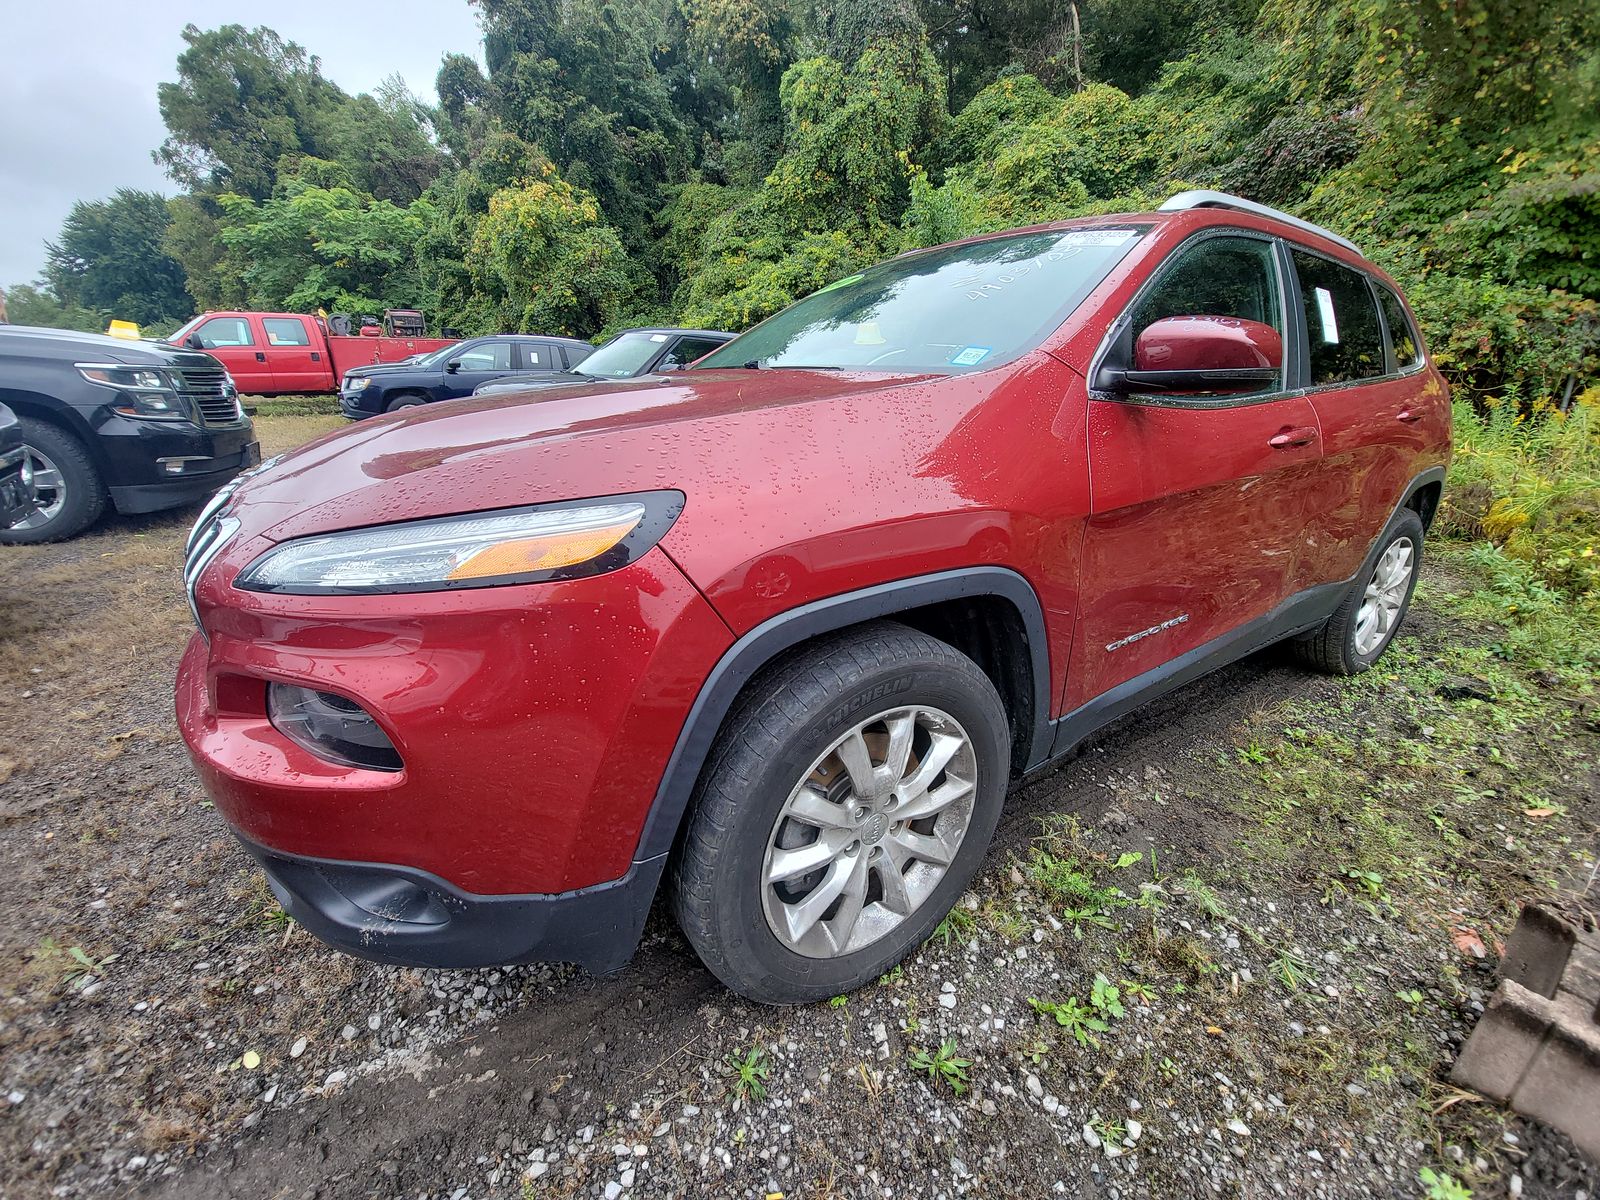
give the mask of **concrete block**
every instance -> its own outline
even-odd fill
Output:
[[[1507,941],[1500,968],[1501,976],[1548,998],[1554,996],[1578,937],[1578,928],[1559,913],[1538,904],[1524,907]]]
[[[1555,1006],[1553,1002],[1510,980],[1503,980],[1490,999],[1485,1011],[1463,1049],[1452,1072],[1452,1081],[1498,1101],[1509,1100],[1536,1059],[1555,1015]]]

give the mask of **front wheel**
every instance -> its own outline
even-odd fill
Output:
[[[978,869],[997,823],[1009,774],[1010,738],[1005,712],[991,681],[971,660],[946,644],[897,624],[882,623],[823,642],[753,683],[725,725],[701,782],[675,870],[674,902],[679,923],[707,966],[730,988],[754,1000],[784,1005],[831,997],[875,979],[923,941],[954,905]]]
[[[24,478],[32,484],[35,506],[34,511],[0,532],[0,544],[27,544],[60,541],[78,535],[98,519],[106,505],[106,492],[100,476],[86,450],[73,436],[48,423],[27,416],[19,419],[24,445]]]
[[[423,405],[426,401],[425,397],[414,393],[404,393],[388,402],[385,409],[386,412],[395,412]]]
[[[1357,576],[1343,600],[1325,625],[1294,644],[1300,659],[1317,668],[1333,674],[1358,674],[1370,668],[1394,638],[1406,614],[1420,570],[1424,528],[1416,511],[1403,508],[1386,530],[1375,560]]]

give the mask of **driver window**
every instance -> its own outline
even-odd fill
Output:
[[[1261,345],[1280,345],[1284,324],[1273,245],[1268,240],[1233,236],[1218,236],[1205,239],[1185,250],[1166,268],[1153,288],[1138,303],[1132,314],[1132,335],[1135,340],[1157,321],[1179,318],[1199,318],[1239,329]],[[1229,392],[1231,396],[1260,395],[1280,390],[1276,382],[1247,392]]]

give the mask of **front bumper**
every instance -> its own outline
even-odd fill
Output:
[[[623,878],[584,889],[549,895],[484,895],[467,893],[436,876],[416,869],[386,864],[342,862],[280,853],[241,838],[241,843],[263,869],[274,894],[286,912],[320,940],[348,954],[373,961],[406,966],[464,968],[538,961],[573,962],[598,975],[625,966],[641,935],[666,857],[635,863]]]
[[[108,490],[118,512],[125,515],[158,511],[187,504],[210,496],[241,472],[260,463],[260,443],[251,440],[237,452],[218,457],[191,457],[183,463],[183,473],[154,482],[112,486]]]
[[[22,471],[25,450],[19,446],[11,450],[0,453],[0,529],[8,528],[34,511],[33,487],[23,484]]]
[[[612,573],[574,581],[430,593],[365,596],[294,596],[243,592],[230,580],[269,543],[259,537],[230,542],[200,576],[194,598],[211,641],[194,636],[181,662],[177,684],[178,722],[195,764],[222,815],[243,838],[275,855],[360,864],[397,864],[468,896],[527,898],[585,891],[635,873],[640,834],[688,708],[731,636],[711,608],[659,549]],[[399,771],[368,770],[324,760],[283,736],[265,713],[266,686],[272,680],[335,692],[362,705],[383,728],[403,760]]]
[[[348,419],[357,420],[378,415],[378,410],[362,407],[368,396],[373,396],[373,389],[369,388],[354,392],[341,390],[339,394],[339,403],[342,414]]]

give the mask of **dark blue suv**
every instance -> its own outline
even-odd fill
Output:
[[[359,419],[407,407],[470,395],[479,384],[507,376],[533,377],[566,371],[579,364],[593,348],[587,343],[576,339],[525,335],[495,335],[467,340],[406,362],[359,367],[346,372],[341,383],[340,404],[345,417]]]

